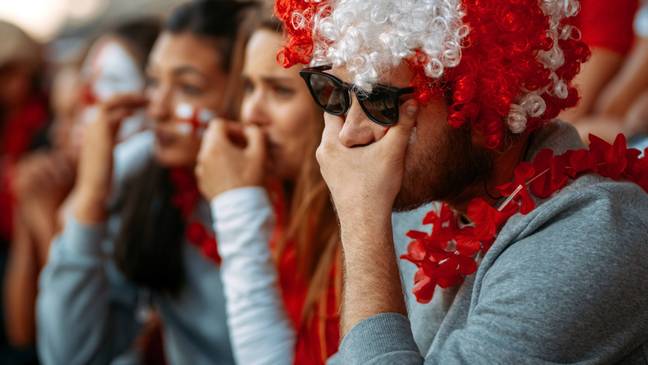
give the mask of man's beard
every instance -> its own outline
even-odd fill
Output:
[[[456,198],[469,187],[490,177],[493,167],[493,156],[491,151],[473,145],[469,127],[454,128],[447,126],[444,141],[423,141],[419,139],[416,143],[425,143],[427,148],[416,156],[408,152],[406,157],[405,170],[401,189],[396,198],[393,209],[395,211],[405,211],[413,209],[433,201],[448,201]]]

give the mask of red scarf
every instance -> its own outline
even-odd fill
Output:
[[[339,269],[335,263],[331,268],[328,287],[325,300],[318,302],[312,310],[310,315],[304,321],[303,314],[304,306],[309,284],[308,280],[297,270],[298,262],[296,247],[293,241],[288,241],[279,258],[278,267],[282,298],[285,308],[293,326],[297,333],[294,364],[299,365],[324,365],[327,359],[338,351],[340,339],[340,316],[338,311],[340,290],[336,285],[336,277]],[[276,219],[276,224],[271,241],[271,249],[276,250],[277,243],[284,235],[283,229],[286,225],[286,218],[285,200],[280,188],[270,188]]]
[[[303,365],[314,365],[325,364],[326,359],[337,352],[340,339],[338,306],[340,289],[335,286],[336,265],[331,268],[329,286],[327,290],[325,302],[317,304],[306,321],[303,320],[302,315],[309,283],[298,271],[296,247],[293,242],[288,242],[287,246],[283,248],[278,264],[280,286],[283,303],[292,324],[297,333],[297,339],[294,364]],[[175,188],[175,193],[172,199],[173,204],[180,210],[187,223],[186,236],[189,242],[199,247],[203,254],[213,260],[216,264],[220,264],[221,260],[217,252],[217,243],[211,229],[205,228],[203,224],[190,217],[201,198],[194,175],[191,171],[184,169],[171,169],[171,179]],[[276,249],[277,243],[283,236],[283,227],[285,227],[285,212],[283,195],[279,189],[271,189],[275,195],[273,199],[276,220],[276,224],[270,244],[271,249]]]
[[[211,228],[206,228],[203,223],[194,217],[192,215],[197,205],[201,199],[201,195],[197,186],[197,182],[194,173],[188,169],[178,168],[170,170],[170,177],[174,187],[175,192],[172,198],[172,204],[180,210],[186,224],[185,235],[188,241],[202,252],[202,254],[220,266],[221,260],[217,250],[217,242],[214,234]]]

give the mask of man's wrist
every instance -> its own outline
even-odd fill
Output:
[[[372,206],[354,205],[337,212],[340,225],[342,240],[344,244],[345,239],[352,240],[362,240],[376,238],[371,236],[383,237],[389,231],[391,231],[391,208]]]

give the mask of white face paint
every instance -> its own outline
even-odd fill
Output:
[[[112,39],[107,39],[98,43],[90,50],[89,55],[83,68],[83,74],[91,80],[91,87],[94,94],[99,100],[103,101],[117,94],[124,93],[141,92],[145,85],[144,78],[136,61],[126,48],[119,41]]]
[[[202,134],[207,127],[208,123],[216,117],[216,114],[208,109],[195,107],[187,103],[179,103],[174,110],[176,120],[181,123],[176,123],[176,130],[183,135],[188,135],[192,133]]]
[[[88,82],[92,94],[98,102],[105,101],[117,94],[132,93],[141,93],[145,86],[144,77],[135,59],[124,45],[117,40],[108,38],[97,42],[91,49],[82,68],[83,77]],[[118,139],[122,141],[144,129],[146,125],[145,112],[141,111],[123,121],[120,129]],[[96,113],[91,105],[84,113],[83,120],[87,122],[92,121]]]

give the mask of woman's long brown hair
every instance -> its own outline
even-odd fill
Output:
[[[315,316],[320,318],[319,324],[321,333],[325,317],[328,312],[328,288],[334,284],[338,299],[341,288],[339,225],[330,198],[328,189],[322,177],[315,156],[316,149],[319,144],[324,124],[322,114],[318,112],[314,121],[317,127],[313,128],[304,155],[306,156],[297,179],[292,186],[285,225],[285,233],[275,247],[274,256],[277,261],[291,241],[296,246],[297,262],[297,273],[307,281],[308,285],[301,318],[303,322]],[[255,28],[269,30],[282,34],[281,23],[274,19],[266,19]],[[340,301],[336,299],[336,307]],[[324,352],[327,347],[322,346]]]

